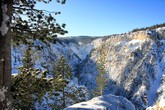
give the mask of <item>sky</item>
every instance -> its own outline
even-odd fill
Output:
[[[128,32],[132,30],[132,29],[155,25],[156,24],[165,23],[165,0],[66,0],[66,4],[62,5],[55,2],[46,5],[40,4],[37,5],[38,8],[43,9],[50,11],[60,11],[61,13],[60,15],[56,16],[57,22],[66,24],[66,29],[69,33],[64,36],[84,36],[82,35],[89,36],[104,36],[114,34],[118,34]]]

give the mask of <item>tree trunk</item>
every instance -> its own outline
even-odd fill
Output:
[[[12,14],[12,0],[1,0],[0,3],[0,92],[4,94],[2,95],[0,95],[0,109],[4,109],[11,110],[12,108],[12,103],[11,86],[11,34],[10,25]],[[3,97],[4,95],[4,99]]]
[[[65,88],[64,86],[62,91],[63,95],[63,100],[62,98],[63,102],[63,108],[67,107],[66,106],[65,101]]]
[[[65,88],[64,86],[62,91],[63,95],[63,100],[62,98],[63,102],[63,108],[65,108],[66,107],[65,102]],[[62,76],[65,81],[65,74],[64,69],[66,68],[63,67],[62,72]],[[62,65],[64,66],[66,65]]]

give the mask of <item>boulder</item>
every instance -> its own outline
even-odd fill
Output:
[[[135,110],[135,106],[128,100],[125,98],[121,96],[117,96],[111,94],[107,95],[96,97],[88,101],[75,104],[71,106],[70,106],[64,110],[92,110],[90,109],[95,110],[99,110],[97,109],[102,110]]]

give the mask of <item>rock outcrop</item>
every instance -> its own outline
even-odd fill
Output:
[[[82,102],[77,104],[75,104],[65,109],[66,110],[135,110],[135,106],[129,101],[126,98],[122,97],[109,94],[110,95],[107,95],[96,97],[86,102]]]

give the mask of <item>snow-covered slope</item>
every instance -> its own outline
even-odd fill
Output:
[[[136,109],[142,110],[148,106],[152,106],[161,98],[159,97],[165,96],[165,82],[164,78],[165,72],[165,27],[154,30],[149,30],[120,34],[97,38],[86,37],[70,38],[62,38],[58,40],[56,44],[50,43],[49,46],[41,42],[36,41],[35,45],[41,45],[44,49],[40,51],[33,50],[33,54],[34,53],[33,57],[35,60],[36,67],[43,69],[47,69],[51,73],[53,70],[54,65],[61,56],[63,55],[66,59],[72,68],[74,76],[74,82],[87,87],[91,94],[96,86],[96,77],[98,73],[96,68],[98,59],[100,46],[104,45],[107,53],[106,58],[106,65],[105,69],[109,75],[109,79],[104,91],[104,94],[113,94],[125,97],[129,100],[135,105]],[[12,52],[12,56],[13,72],[17,72],[15,69],[21,65],[21,58],[25,49],[26,48],[23,46],[13,48]]]
[[[109,94],[110,95],[99,96],[101,97],[96,97],[88,101],[79,103],[77,104],[75,104],[65,109],[66,110],[85,110],[83,109],[88,110],[135,110],[135,106],[129,101],[126,98],[122,97]]]
[[[158,100],[156,104],[153,106],[148,107],[146,110],[165,110],[165,97],[164,96],[159,99],[161,100]]]
[[[96,38],[85,37],[79,38],[80,37],[75,38],[69,37],[71,38],[59,38],[55,44],[51,43],[46,44],[38,40],[34,42],[34,45],[32,49],[33,56],[32,56],[35,62],[35,66],[38,68],[42,69],[46,69],[50,72],[54,71],[53,70],[53,68],[56,63],[61,57],[62,56],[64,56],[74,71],[78,64],[82,62],[90,52],[93,47],[94,46],[89,43],[93,41],[91,40],[98,39]],[[12,49],[12,73],[16,73],[18,72],[17,69],[18,67],[22,66],[22,59],[24,52],[26,49],[26,45],[21,44],[20,46],[16,45],[13,44]],[[39,49],[34,47],[38,47],[42,48],[41,50],[37,50]],[[88,41],[86,40],[91,39]]]
[[[109,81],[103,94],[109,94],[109,93],[118,95],[123,96],[127,98],[134,103],[137,109],[143,109],[154,104],[158,98],[157,93],[158,90],[161,86],[161,81],[163,77],[164,71],[164,48],[165,50],[164,40],[165,34],[160,33],[156,30],[148,31],[143,31],[132,33],[127,33],[120,35],[110,36],[106,38],[101,38],[93,41],[94,48],[92,50],[89,56],[88,56],[83,64],[83,68],[80,76],[81,84],[85,85],[88,89],[92,91],[96,86],[96,78],[97,74],[96,68],[99,48],[102,44],[106,45],[107,56],[106,60],[107,60],[105,69],[109,75]],[[163,27],[161,31],[165,30]]]

